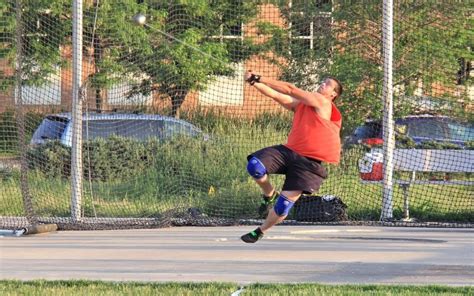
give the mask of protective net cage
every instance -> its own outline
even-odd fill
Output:
[[[329,176],[315,195],[302,197],[287,218],[286,223],[383,223],[387,225],[421,225],[473,227],[474,108],[471,69],[473,59],[473,6],[464,1],[340,1],[333,0],[295,1],[196,0],[192,1],[100,0],[2,0],[0,9],[0,228],[16,228],[38,223],[56,223],[63,229],[90,229],[184,225],[222,225],[259,223],[260,189],[246,171],[247,155],[264,147],[286,143],[294,115],[244,81],[245,73],[249,69],[263,76],[286,81],[308,91],[316,91],[323,78],[333,76],[343,84],[344,92],[335,102],[343,116],[341,161],[338,165],[324,164]],[[270,178],[278,191],[283,184],[284,176],[275,175]]]

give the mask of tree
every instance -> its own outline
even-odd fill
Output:
[[[18,45],[16,38],[17,33],[21,34],[21,38],[22,58],[23,62],[21,66],[22,82],[25,85],[40,85],[46,82],[47,77],[57,72],[58,68],[64,67],[68,62],[60,57],[60,46],[67,44],[72,30],[71,16],[68,11],[71,5],[69,0],[56,0],[52,2],[44,0],[41,1],[37,0],[16,0],[14,1],[4,1],[0,3],[0,19],[2,19],[2,23],[0,27],[0,33],[3,38],[0,39],[0,59],[6,59],[12,68],[16,68],[15,64]],[[14,77],[9,76],[0,70],[0,77],[2,82],[0,86],[2,90],[5,90],[14,84]],[[21,8],[21,22],[20,31],[17,31],[16,16],[17,10],[16,5],[16,1],[18,1]]]
[[[126,70],[126,74],[139,75],[146,75],[141,83],[135,85],[134,92],[147,93],[154,91],[171,98],[172,106],[171,115],[175,116],[187,95],[190,91],[203,90],[214,75],[233,75],[233,70],[229,65],[247,58],[257,49],[250,40],[234,40],[224,41],[210,36],[228,35],[234,30],[239,31],[241,25],[254,17],[258,10],[254,1],[212,1],[200,0],[198,1],[179,1],[157,2],[147,5],[147,13],[150,17],[146,29],[140,28],[146,36],[144,40],[140,40],[141,48],[135,47],[130,55],[123,51],[115,58]]]
[[[203,90],[215,75],[234,75],[230,64],[247,58],[257,49],[250,40],[224,40],[212,37],[239,29],[241,24],[253,18],[257,12],[257,5],[254,1],[226,0],[207,1],[203,0],[186,1],[182,0],[158,1],[120,0],[112,1],[85,1],[84,14],[84,59],[90,59],[94,66],[94,72],[86,79],[87,84],[96,89],[96,106],[101,107],[103,99],[102,90],[119,82],[127,82],[133,85],[129,96],[139,93],[147,94],[155,90],[172,101],[171,115],[178,116],[178,111],[189,92]],[[69,0],[17,0],[22,2],[24,29],[22,39],[25,46],[23,63],[24,83],[31,84],[45,83],[44,78],[58,66],[64,66],[66,61],[61,59],[60,46],[71,45],[71,6]],[[147,15],[147,26],[133,26],[132,17],[139,12]],[[14,38],[6,41],[7,54],[11,57],[9,62],[14,63],[15,44]],[[0,16],[9,17],[14,24],[14,16],[10,15],[13,6],[11,1],[9,9],[0,5]],[[36,20],[45,18],[47,27],[35,27]],[[15,25],[2,28],[14,35]],[[41,38],[31,38],[35,33]]]
[[[273,40],[269,41],[278,55],[284,57],[283,61],[275,59],[282,69],[282,78],[306,88],[314,87],[322,76],[329,75],[334,76],[341,80],[344,86],[344,93],[339,104],[344,116],[344,125],[346,132],[369,117],[378,118],[382,116],[383,105],[382,100],[383,63],[382,58],[382,5],[380,1],[356,2],[320,0],[310,1],[293,1],[290,7],[287,1],[275,1],[279,6],[286,23],[291,25],[290,29],[261,25],[268,34],[273,35]],[[460,58],[467,62],[474,59],[473,51],[472,22],[468,5],[461,3],[417,2],[395,1],[394,8],[394,70],[393,75],[394,87],[400,90],[399,96],[413,96],[415,90],[422,82],[424,93],[428,95],[432,92],[432,87],[438,84],[453,88],[458,80],[466,87],[473,81],[465,78],[469,76],[463,73],[463,79],[458,79]],[[410,111],[409,107],[397,103],[395,112],[398,116]],[[313,47],[300,43],[313,39]],[[323,19],[330,14],[330,24]],[[453,94],[447,91],[446,96]]]
[[[394,44],[393,63],[393,77],[394,87],[400,90],[395,101],[398,104],[395,113],[400,116],[405,113],[413,111],[410,105],[403,105],[402,97],[413,97],[417,89],[422,85],[423,95],[429,96],[435,93],[434,87],[442,87],[446,89],[444,96],[448,98],[453,97],[453,92],[448,90],[456,87],[457,74],[459,70],[459,58],[474,60],[473,52],[468,49],[473,47],[472,28],[472,19],[469,5],[461,3],[455,4],[440,2],[415,2],[397,1],[394,5],[394,25],[393,40]],[[334,55],[334,65],[333,72],[343,76],[350,71],[351,65],[345,64],[348,57],[359,63],[366,63],[367,68],[363,68],[361,72],[368,73],[381,72],[382,60],[382,3],[348,5],[345,1],[338,1],[334,15],[337,24],[336,33],[340,35],[345,34],[344,38],[336,39],[338,46],[345,50],[337,51]],[[357,82],[359,87],[368,81],[373,85],[381,83],[382,75],[374,76],[378,80],[373,80],[368,74]],[[463,86],[468,86],[472,81],[464,79]],[[368,112],[372,116],[376,118],[376,114]],[[381,94],[380,87],[377,93]]]

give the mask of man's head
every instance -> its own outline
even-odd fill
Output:
[[[319,93],[329,98],[333,101],[335,100],[342,94],[343,90],[342,84],[336,78],[332,77],[328,77],[323,80],[317,91]]]

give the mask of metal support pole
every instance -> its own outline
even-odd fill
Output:
[[[71,166],[71,184],[72,188],[71,205],[71,217],[73,222],[77,222],[81,221],[82,184],[82,105],[82,98],[81,94],[82,86],[82,43],[83,9],[83,0],[73,0],[73,38],[72,43],[73,49],[72,74],[72,124],[73,128],[72,139]]]
[[[384,141],[383,148],[384,159],[383,180],[383,194],[381,220],[393,220],[393,152],[395,147],[393,113],[393,81],[392,77],[393,45],[393,0],[383,0],[383,24],[382,29],[383,33],[383,68],[384,72],[383,87],[384,117],[383,120],[383,137]]]
[[[411,176],[409,183],[404,185],[403,189],[404,199],[404,213],[403,220],[406,221],[411,221],[409,211],[409,193],[410,185],[414,183],[416,179],[416,171],[412,171]]]
[[[410,183],[406,184],[401,184],[400,187],[402,189],[404,197],[404,209],[403,220],[407,221],[410,219],[409,216],[409,193]]]
[[[23,38],[22,1],[20,0],[16,0],[15,6],[16,20],[16,50],[15,73],[15,88],[16,110],[16,118],[18,129],[18,140],[21,156],[20,185],[24,208],[26,213],[27,219],[30,224],[34,224],[37,223],[37,218],[34,211],[31,194],[29,189],[28,176],[27,149],[25,124],[25,119],[22,96],[22,79],[23,71],[22,73],[23,55]]]

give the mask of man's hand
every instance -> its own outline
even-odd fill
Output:
[[[266,78],[268,77],[263,78],[263,82],[261,75],[255,74],[252,70],[248,70],[245,74],[244,78],[246,82],[253,86],[261,93],[266,96],[271,98],[277,102],[285,108],[289,110],[294,111],[297,104],[298,106],[299,101],[292,97],[288,95],[283,94],[273,89],[267,85],[267,81],[272,79]]]
[[[246,72],[245,77],[245,81],[249,83],[250,85],[254,85],[256,83],[260,82],[260,77],[262,76],[253,73],[252,70],[250,70]]]
[[[252,74],[253,74],[252,70],[248,70],[245,74],[245,81],[248,82],[249,82],[249,80]]]

